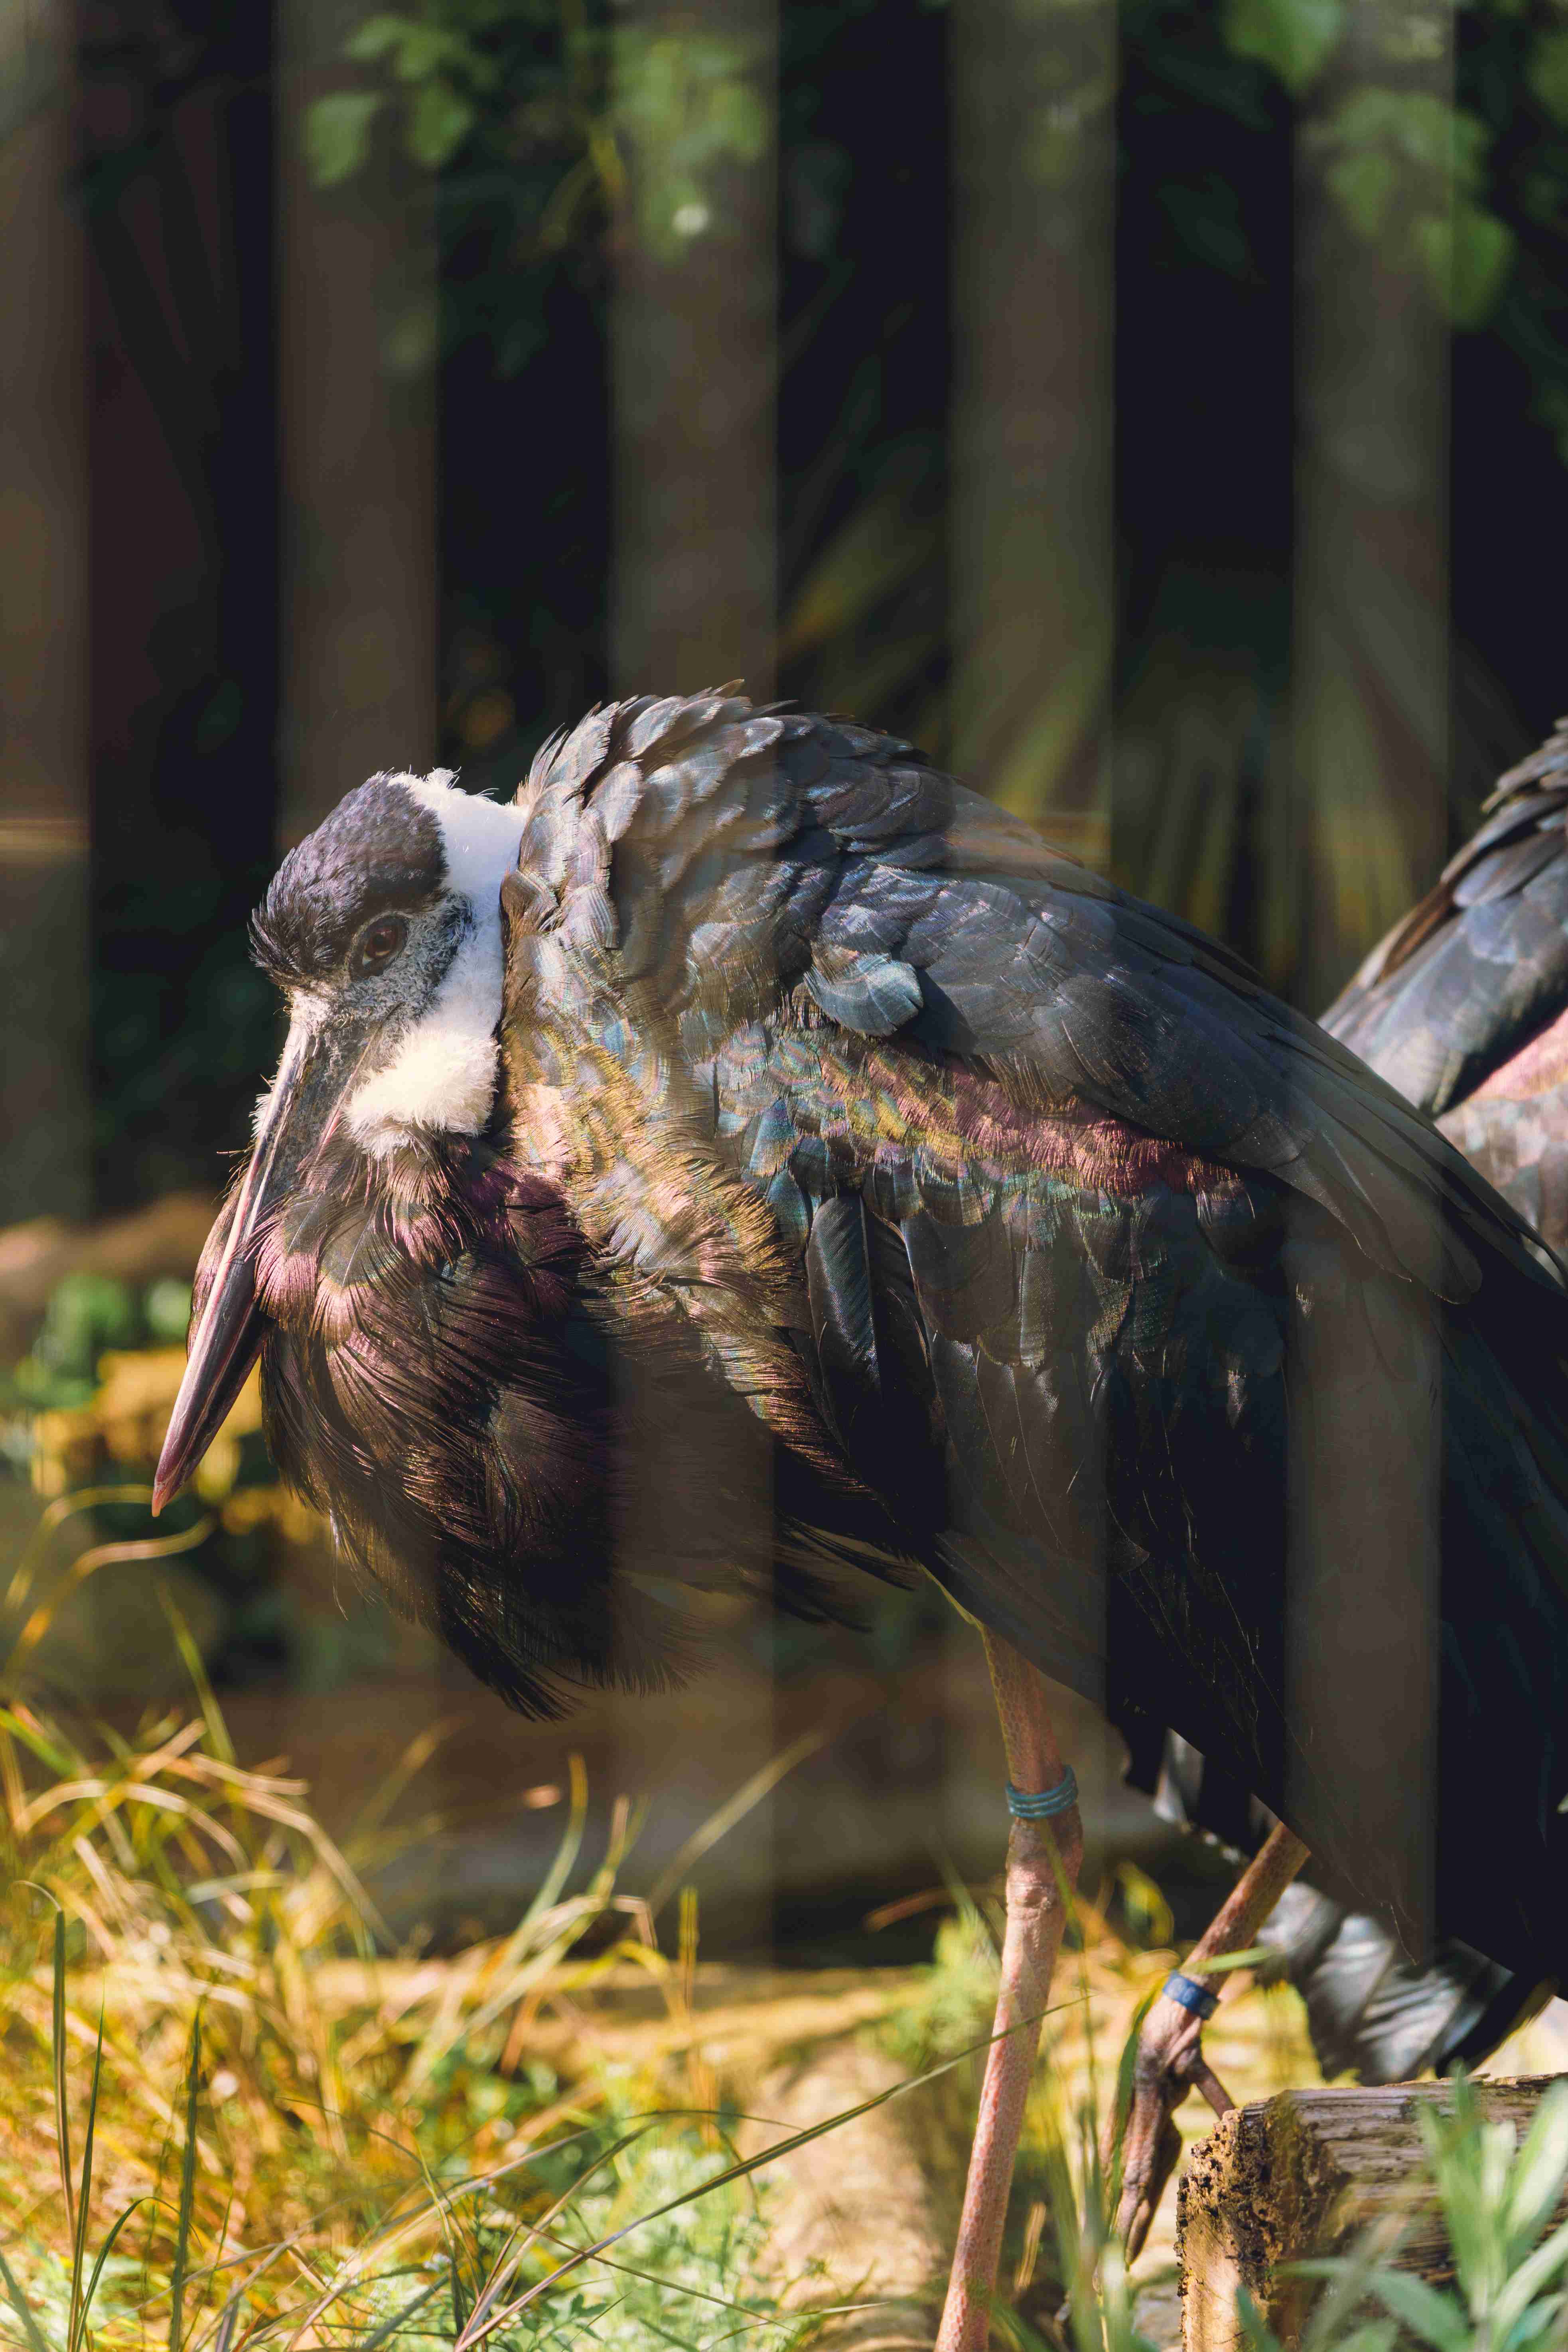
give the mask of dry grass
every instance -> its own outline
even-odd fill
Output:
[[[9,2095],[0,2133],[0,2336],[34,2352],[161,2344],[227,2352],[239,2344],[605,2344],[639,2352],[751,2339],[778,2352],[809,2344],[857,2282],[813,2281],[815,2308],[795,2309],[770,2258],[765,2159],[732,2162],[730,2132],[768,2059],[875,2027],[916,2095],[899,2102],[913,2163],[952,2189],[961,2173],[995,1964],[984,1911],[966,1906],[941,1929],[932,1968],[763,1986],[697,1963],[695,1906],[683,1902],[676,1951],[660,1950],[647,1904],[617,1886],[626,1835],[581,1892],[571,1892],[587,1793],[576,1768],[554,1867],[511,1934],[443,1958],[387,1952],[361,1876],[386,1853],[389,1790],[341,1847],[325,1836],[297,1780],[236,1764],[210,1696],[196,1713],[125,1741],[69,1732],[15,1695],[0,1710],[5,1889],[0,1897],[0,2017]],[[1014,2342],[1041,2342],[1051,2279],[1076,2281],[1075,2332],[1105,2352],[1137,2352],[1137,2311],[1105,2256],[1095,2140],[1130,2031],[1173,1959],[1150,1902],[1154,1941],[1135,1947],[1083,1904],[1078,1948],[1065,1958],[1028,2128],[1005,2284]],[[1237,1987],[1209,2037],[1215,2065],[1243,2100],[1314,2077],[1295,1997]],[[1139,2269],[1146,2279],[1168,2255],[1168,2221]],[[1142,2306],[1155,2342],[1169,2341],[1169,2315]],[[1088,2304],[1083,2289],[1097,2263],[1109,2291]]]
[[[555,1862],[510,1933],[442,1958],[394,1948],[365,1886],[397,1847],[437,1826],[387,1827],[437,1743],[421,1736],[341,1843],[327,1834],[287,1766],[242,1767],[177,1613],[169,1628],[190,1672],[193,1703],[121,1735],[66,1721],[29,1693],[29,1675],[60,1600],[111,1562],[171,1555],[194,1533],[54,1555],[92,1493],[53,1502],[0,1597],[0,2023],[7,2093],[0,2127],[0,2340],[36,2352],[168,2345],[173,2352],[234,2352],[240,2345],[605,2345],[636,2352],[743,2341],[786,2352],[815,2340],[858,2284],[825,2257],[805,2304],[771,2253],[769,2157],[734,2161],[731,2134],[773,2060],[874,2030],[915,2095],[897,2097],[910,2167],[950,2204],[961,2180],[995,1981],[995,1910],[958,1893],[929,1969],[764,1981],[698,1965],[696,1901],[679,1883],[698,1847],[743,1815],[770,1776],[743,1790],[647,1899],[625,1891],[634,1824],[622,1804],[604,1863],[582,1866],[586,1785],[574,1759],[563,1796]],[[1124,1871],[1115,1908],[1128,1933],[1086,1901],[1061,1969],[1024,2151],[1005,2285],[1014,2341],[1038,2343],[1058,2280],[1073,2284],[1077,2352],[1137,2352],[1137,2322],[1169,2342],[1171,2312],[1134,2305],[1105,2248],[1096,2143],[1131,2032],[1175,1957],[1159,1891]],[[1239,1983],[1206,2037],[1219,2074],[1243,2102],[1317,2079],[1298,2000]],[[1169,2200],[1137,2279],[1168,2267],[1174,2200]],[[654,1907],[679,1892],[672,1950],[659,1942]],[[1496,2069],[1544,2062],[1521,2043]],[[1178,2120],[1201,2134],[1207,2113],[1190,2101]]]
[[[552,2342],[561,2316],[542,2290],[569,2253],[725,2170],[724,2110],[690,2032],[694,1949],[661,1954],[644,1903],[616,1892],[617,1853],[571,1894],[587,1795],[579,1768],[555,1865],[512,1933],[436,1963],[375,1958],[377,1922],[358,1874],[383,1843],[374,1822],[341,1849],[312,1821],[300,1783],[236,1765],[216,1709],[122,1743],[74,1744],[59,1727],[16,1700],[0,1711],[0,1770],[5,1810],[0,2002],[9,2095],[0,2142],[1,2242],[17,2293],[0,2322],[22,2342],[19,2299],[49,2346],[82,2343],[82,2295],[97,2252],[113,2243],[90,2318],[100,2343],[368,2340],[400,2304],[420,2294],[435,2336],[483,2341],[486,2284],[505,2303],[542,2291],[506,2328],[509,2342]],[[579,2275],[552,2299],[609,2342],[654,2343],[659,2304],[693,2297],[755,2326],[769,2317],[755,2200],[742,2187]],[[662,2046],[597,2062],[580,2021],[597,1988],[632,1969],[647,1980],[665,2011]],[[569,2069],[542,2059],[535,2043],[562,2046],[561,2014],[576,2013],[578,2056]],[[797,2341],[802,2323],[773,2329],[773,2343]]]
[[[78,1497],[53,1505],[0,1610],[0,2019],[9,2095],[0,2131],[0,2334],[35,2352],[158,2343],[229,2352],[237,2344],[420,2341],[715,2345],[740,2333],[773,2349],[805,2343],[821,2326],[820,2308],[782,2308],[790,2286],[769,2263],[766,2155],[734,2163],[730,2132],[770,2060],[881,2022],[928,2084],[900,2105],[914,2160],[954,2182],[962,2172],[975,2060],[962,2054],[987,2034],[994,1959],[973,1915],[942,1933],[935,1968],[763,1987],[698,1965],[695,1898],[682,1892],[674,1951],[660,1948],[651,1903],[623,1889],[632,1825],[623,1804],[605,1862],[580,1882],[586,1785],[574,1760],[554,1864],[510,1933],[443,1958],[394,1949],[364,1885],[410,1832],[384,1826],[436,1745],[421,1738],[341,1844],[327,1835],[287,1768],[247,1769],[237,1760],[194,1645],[171,1611],[170,1639],[184,1650],[195,1704],[123,1736],[71,1726],[26,1696],[26,1672],[60,1595],[131,1550],[154,1559],[159,1541],[97,1546],[64,1565],[46,1566]],[[1088,1910],[1076,1987],[1056,2023],[1059,2079],[1076,2097],[1085,2052],[1121,2032],[1159,1958],[1130,1951]],[[1032,2140],[1037,2173],[1060,2126],[1047,2096]],[[771,1774],[763,1774],[725,1812],[739,1821]],[[844,2294],[826,2273],[812,2284],[816,2307]]]
[[[511,1932],[437,1962],[392,1951],[364,1880],[410,1832],[384,1826],[436,1743],[421,1738],[341,1845],[327,1835],[285,1767],[249,1770],[237,1761],[194,1646],[172,1612],[198,1704],[187,1716],[146,1720],[132,1738],[70,1727],[26,1696],[26,1670],[61,1594],[132,1549],[154,1559],[164,1545],[100,1546],[49,1573],[48,1545],[69,1507],[55,1504],[0,1606],[0,2021],[8,2094],[0,2129],[0,2245],[15,2291],[0,2294],[0,2330],[32,2351],[99,2343],[370,2340],[405,2286],[442,2340],[457,2336],[496,2277],[512,2300],[546,2283],[571,2251],[725,2168],[722,2098],[689,2029],[695,1970],[695,1912],[673,1957],[659,1948],[648,1904],[616,1885],[631,1828],[623,1804],[604,1864],[576,1885],[586,1804],[585,1779],[574,1759],[554,1864]],[[755,2198],[742,2187],[662,2241],[663,2275],[755,2327],[773,2308],[760,2284]],[[657,2225],[623,2255],[513,2317],[507,2341],[550,2342],[563,2306],[607,2342],[656,2343],[664,2289],[646,2282]],[[666,2032],[645,2061],[565,2055],[560,2024],[631,1971],[655,1993]],[[108,2250],[90,2309],[83,2305],[95,2259]],[[801,2336],[795,2321],[771,2331],[774,2344]]]

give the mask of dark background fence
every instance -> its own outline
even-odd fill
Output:
[[[1303,1003],[1320,1002],[1559,706],[1568,372],[1562,339],[1563,36],[1547,8],[1085,3],[609,7],[564,0],[432,0],[418,11],[85,1],[16,13],[7,63],[6,734],[13,1051],[57,1126],[11,1118],[0,1163],[5,1216],[121,1206],[213,1179],[273,1045],[273,1007],[244,958],[242,919],[275,852],[374,765],[442,761],[510,787],[544,732],[613,689],[694,685],[723,672],[907,731],[1135,886],[1225,932]]]

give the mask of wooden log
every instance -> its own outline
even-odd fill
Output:
[[[1179,2189],[1176,2252],[1181,2283],[1184,2352],[1241,2352],[1246,2340],[1237,2312],[1237,2289],[1246,2287],[1285,2346],[1297,2343],[1317,2287],[1314,2282],[1280,2278],[1279,2267],[1309,2257],[1345,2252],[1374,2224],[1405,2224],[1390,2264],[1439,2284],[1453,2276],[1448,2243],[1434,2192],[1423,2175],[1419,2112],[1452,2100],[1447,2084],[1428,2084],[1292,2092],[1230,2113],[1191,2153]],[[1477,2103],[1487,2120],[1509,2120],[1522,2138],[1552,2075],[1476,2084]]]

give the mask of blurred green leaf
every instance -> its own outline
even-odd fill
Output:
[[[1545,2224],[1568,2182],[1568,2083],[1559,2083],[1543,2097],[1521,2150],[1509,2200],[1507,2222],[1510,2237],[1521,2247],[1531,2244]]]
[[[1527,85],[1544,112],[1556,123],[1568,128],[1568,27],[1556,27],[1542,34],[1531,49],[1526,71]]]
[[[74,1381],[93,1380],[100,1355],[105,1350],[134,1346],[141,1338],[141,1319],[136,1301],[127,1285],[113,1277],[87,1272],[66,1276],[51,1293],[32,1355],[45,1373]]]
[[[372,124],[384,101],[379,91],[337,91],[312,101],[305,117],[305,151],[311,178],[317,186],[329,187],[343,184],[363,166],[370,153]]]
[[[381,345],[382,362],[389,377],[413,381],[426,374],[435,362],[438,352],[439,324],[435,304],[427,299],[417,299],[404,305],[384,329]]]
[[[343,44],[342,53],[345,58],[361,62],[374,61],[384,56],[405,39],[409,31],[419,29],[408,18],[392,14],[381,14],[366,18]]]
[[[177,1345],[184,1340],[189,1322],[192,1300],[191,1285],[175,1277],[163,1277],[150,1284],[143,1297],[143,1313],[150,1339],[159,1345]]]
[[[1397,182],[1396,168],[1389,156],[1376,149],[1343,154],[1331,165],[1326,174],[1327,185],[1358,235],[1367,242],[1374,241],[1383,229]]]
[[[1470,330],[1482,325],[1493,308],[1512,267],[1514,236],[1505,224],[1474,204],[1460,200],[1447,217],[1431,216],[1417,221],[1414,230],[1415,243],[1428,283],[1454,325]]]
[[[0,2254],[0,2280],[4,2284],[7,2296],[22,2325],[25,2340],[32,2352],[50,2352],[50,2347],[38,2326],[28,2302],[4,2257]]]
[[[1396,2320],[1437,2352],[1470,2352],[1471,2333],[1468,2316],[1455,2296],[1435,2289],[1417,2277],[1388,2270],[1374,2271],[1369,2284]]]
[[[767,149],[770,120],[756,89],[749,82],[732,79],[721,82],[713,91],[710,104],[710,131],[716,149],[744,163],[758,162]]]
[[[1269,67],[1293,96],[1299,96],[1315,79],[1340,38],[1344,20],[1343,0],[1228,0],[1225,22],[1226,45],[1238,56],[1256,59]]]
[[[725,165],[755,166],[771,150],[772,115],[752,77],[752,58],[745,43],[723,35],[622,26],[615,37],[611,123],[631,163],[639,228],[649,247],[667,261],[677,260],[694,240],[723,223],[728,211],[717,176]]]
[[[394,68],[398,79],[405,82],[418,82],[445,69],[452,61],[454,52],[462,46],[435,26],[420,25],[411,26],[398,45]]]
[[[450,159],[476,121],[475,107],[459,96],[443,78],[425,81],[411,100],[405,139],[406,150],[414,161],[436,170]]]
[[[481,89],[493,87],[497,78],[494,65],[463,26],[441,23],[437,16],[417,19],[383,13],[366,19],[343,45],[342,55],[357,62],[374,62],[390,58],[396,79],[412,84],[437,75],[457,75]]]
[[[1515,243],[1511,228],[1481,201],[1488,184],[1491,128],[1480,117],[1425,92],[1364,86],[1349,93],[1327,120],[1308,131],[1308,145],[1328,157],[1324,182],[1354,234],[1376,247],[1386,268],[1418,271],[1453,325],[1477,328],[1489,317],[1511,269]]]
[[[79,1410],[89,1404],[95,1391],[95,1382],[89,1378],[55,1373],[31,1355],[22,1358],[10,1373],[9,1387],[18,1403],[30,1411]]]
[[[1382,147],[1428,171],[1453,174],[1457,185],[1469,193],[1482,182],[1492,131],[1480,118],[1430,93],[1365,85],[1348,93],[1328,120],[1310,132],[1310,144],[1326,149],[1351,150]]]
[[[1518,2265],[1496,2297],[1490,2315],[1497,2342],[1505,2346],[1515,2334],[1531,2306],[1551,2315],[1555,2303],[1537,2303],[1538,2293],[1568,2265],[1568,2223],[1564,2224]]]

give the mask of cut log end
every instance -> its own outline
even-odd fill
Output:
[[[1452,2276],[1451,2254],[1434,2192],[1425,2175],[1418,2114],[1452,2098],[1447,2084],[1430,2084],[1292,2092],[1230,2114],[1192,2153],[1179,2189],[1177,2236],[1184,2352],[1244,2352],[1246,2339],[1237,2310],[1237,2290],[1246,2288],[1285,2347],[1298,2343],[1316,2289],[1315,2282],[1282,2278],[1281,2267],[1310,2257],[1346,2252],[1370,2228],[1385,2227],[1399,2242],[1389,2256],[1393,2266],[1438,2284]],[[1553,2076],[1476,2084],[1478,2104],[1488,2120],[1510,2120],[1521,2137]]]

